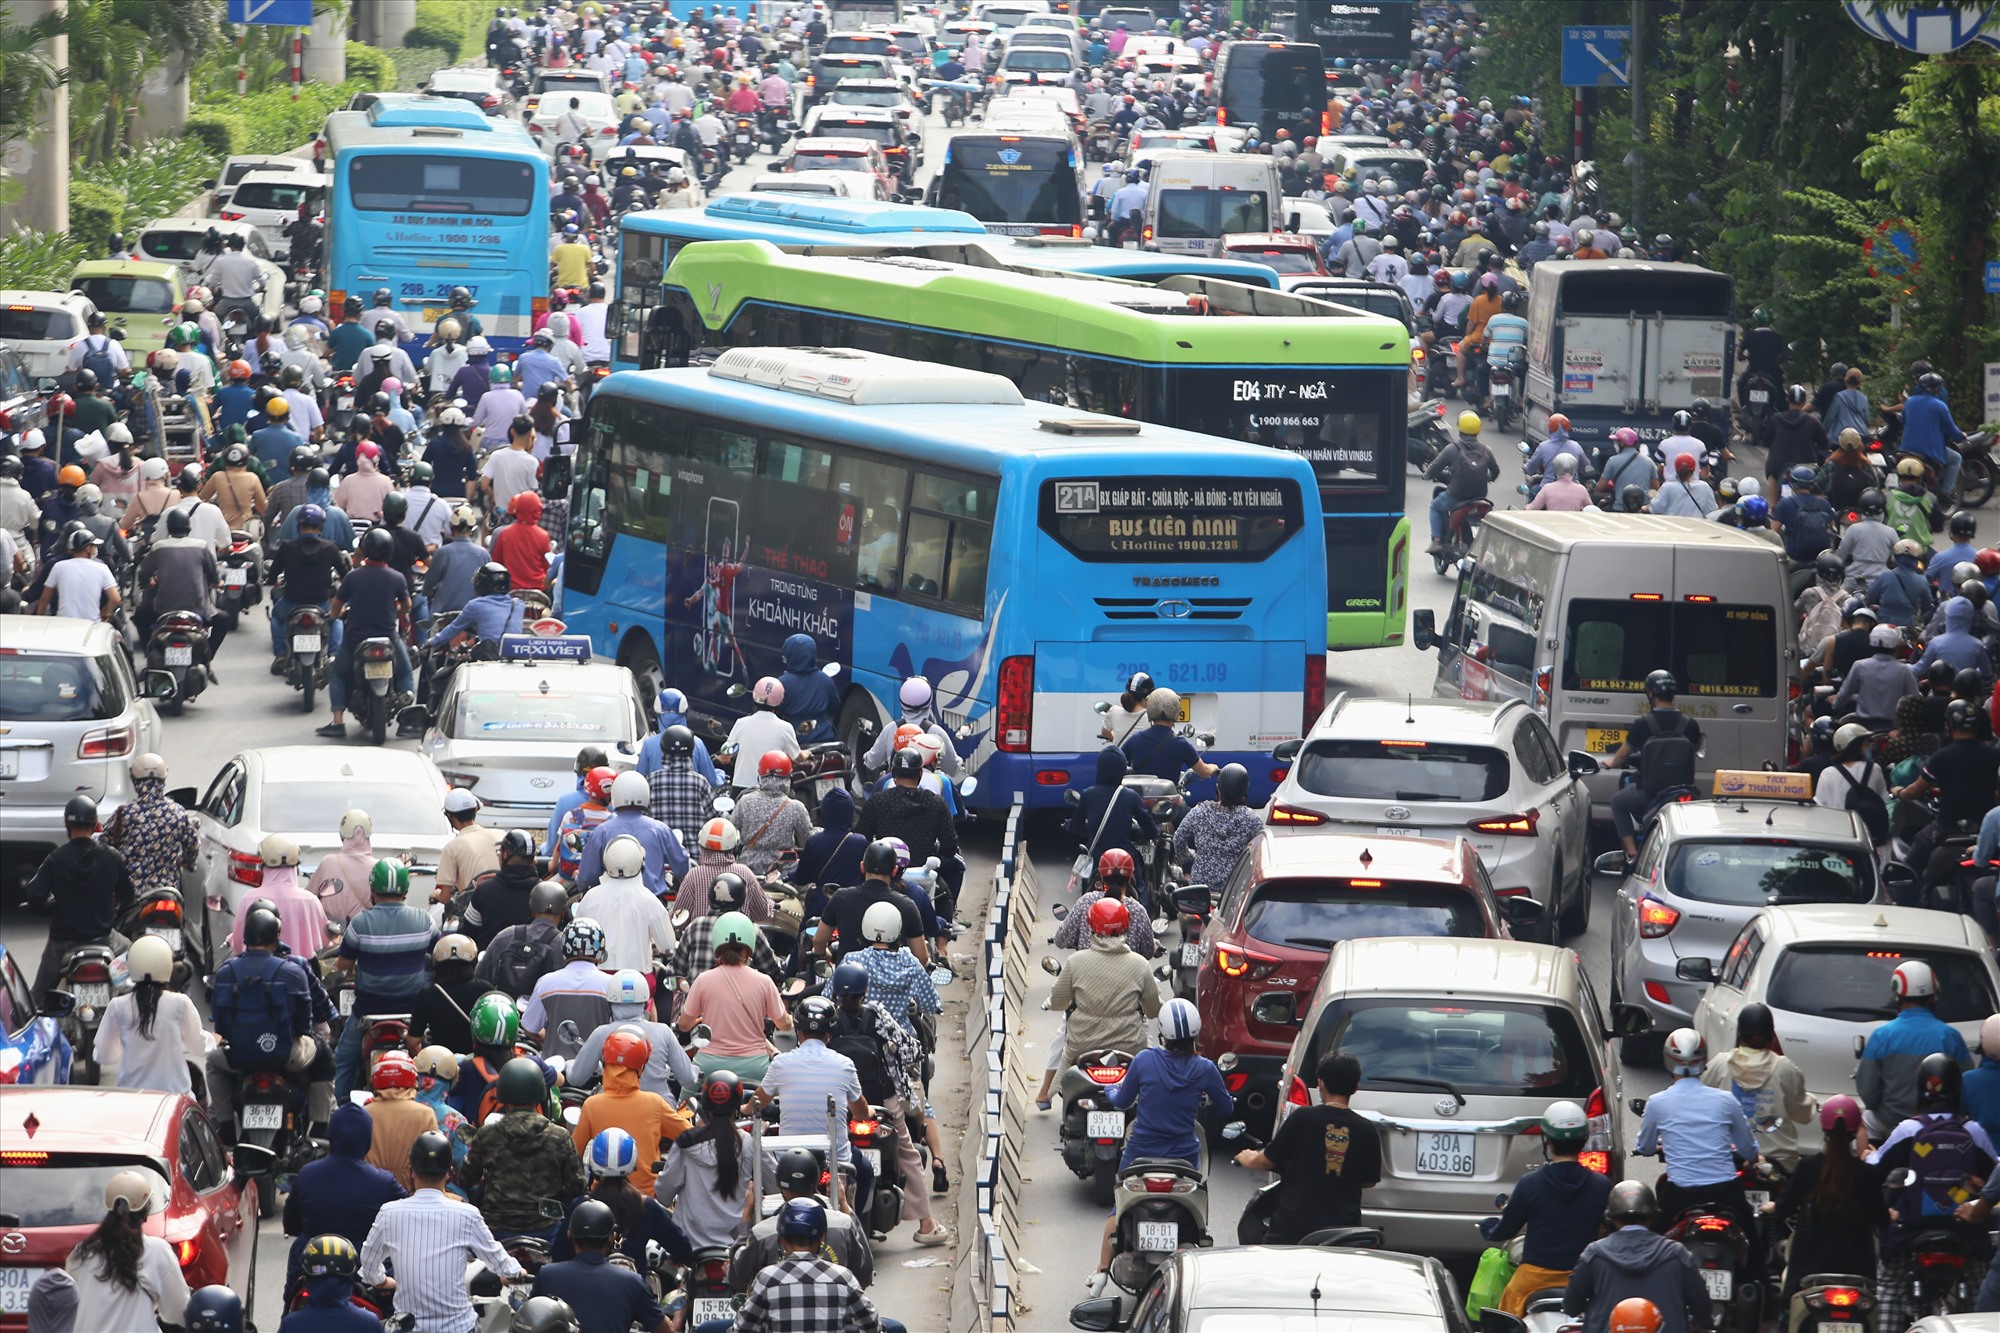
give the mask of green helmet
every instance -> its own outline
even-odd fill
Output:
[[[718,948],[727,944],[735,944],[754,949],[757,932],[754,924],[746,914],[733,911],[724,913],[716,919],[713,935],[713,943]]]
[[[371,870],[370,881],[371,894],[377,898],[406,898],[409,891],[409,868],[405,865],[385,859],[378,859]]]
[[[199,343],[203,335],[200,325],[191,321],[185,321],[176,327],[182,333],[184,343],[188,345],[194,345]]]
[[[406,495],[401,492],[392,491],[383,496],[380,507],[384,524],[390,526],[399,526],[408,515],[408,500]]]
[[[1754,326],[1767,326],[1771,324],[1773,317],[1771,310],[1767,307],[1759,306],[1752,312],[1752,321]]]
[[[434,471],[433,466],[425,462],[416,462],[410,469],[409,477],[411,485],[430,485],[434,479]]]
[[[1541,1129],[1545,1142],[1556,1144],[1581,1144],[1587,1139],[1589,1132],[1588,1119],[1583,1108],[1571,1101],[1559,1101],[1549,1105],[1541,1119]]]
[[[475,1043],[490,1046],[511,1047],[517,1039],[519,1027],[519,1009],[516,1001],[503,992],[490,991],[476,999],[469,1016],[470,1032]]]
[[[241,423],[236,423],[228,427],[224,434],[225,443],[247,443],[248,439],[247,427]]]
[[[548,1088],[539,1063],[523,1056],[508,1060],[500,1071],[497,1089],[497,1100],[500,1105],[507,1108],[541,1108],[547,1100]]]

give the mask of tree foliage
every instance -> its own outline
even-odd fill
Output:
[[[67,71],[57,68],[49,57],[49,41],[63,29],[62,15],[49,13],[29,25],[11,23],[0,11],[0,145],[32,133],[41,115],[41,95],[58,87],[68,79]]]

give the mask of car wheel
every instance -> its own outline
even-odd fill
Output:
[[[1592,878],[1587,867],[1577,878],[1570,901],[1566,904],[1559,918],[1561,932],[1566,937],[1580,936],[1586,933],[1590,921],[1593,891]]]

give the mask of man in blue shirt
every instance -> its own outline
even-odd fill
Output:
[[[257,404],[257,393],[250,385],[250,367],[246,361],[229,362],[228,382],[213,391],[213,425],[218,433],[233,425],[247,425]]]
[[[429,560],[425,583],[434,615],[455,615],[475,596],[474,580],[477,572],[490,561],[487,550],[471,538],[479,523],[478,513],[469,504],[454,509],[449,520],[449,539],[439,546]]]
[[[264,405],[265,424],[249,435],[247,443],[257,459],[264,464],[268,475],[277,476],[287,472],[292,452],[306,443],[290,424],[290,405],[283,397],[273,394]]]
[[[343,579],[328,612],[342,627],[328,681],[331,721],[315,733],[328,738],[345,738],[346,729],[343,717],[352,672],[355,647],[365,639],[388,638],[394,654],[393,691],[406,697],[413,685],[410,657],[399,630],[411,607],[407,583],[402,574],[387,566],[395,547],[388,529],[377,527],[366,533],[359,550],[360,564]]]
[[[534,333],[531,347],[517,357],[515,367],[521,393],[530,402],[534,401],[542,384],[549,382],[562,382],[566,373],[563,364],[552,352],[553,336],[544,328]]]
[[[525,605],[508,594],[509,577],[506,566],[488,560],[477,569],[473,583],[475,596],[465,603],[455,618],[432,634],[421,646],[426,649],[434,649],[463,635],[470,636],[473,641],[498,643],[504,634],[521,632]]]
[[[1952,514],[1947,528],[1952,543],[1932,557],[1925,570],[1930,581],[1941,589],[1955,585],[1948,578],[1958,563],[1976,563],[1977,547],[1973,544],[1976,533],[1976,520],[1969,511],[1960,510]]]
[[[657,894],[665,891],[669,883],[668,870],[674,882],[686,874],[689,867],[688,856],[670,827],[647,814],[651,799],[650,785],[645,777],[628,769],[613,782],[609,801],[613,813],[591,831],[580,858],[575,887],[580,891],[594,887],[602,875],[602,851],[618,836],[631,836],[639,842],[646,856],[642,880]]]
[[[536,1274],[530,1297],[549,1297],[566,1303],[578,1318],[580,1333],[623,1333],[634,1325],[646,1330],[664,1326],[664,1317],[646,1282],[628,1268],[610,1266],[608,1257],[617,1223],[609,1204],[588,1197],[576,1206],[568,1220],[568,1234],[576,1253],[573,1259],[545,1264]]]
[[[658,718],[656,730],[642,742],[635,768],[649,779],[663,764],[662,739],[670,727],[687,725],[687,698],[678,688],[667,686],[659,691],[656,701]],[[722,786],[704,741],[697,735],[694,739],[693,767],[714,789]]]
[[[1855,1073],[1855,1089],[1866,1107],[1865,1120],[1871,1138],[1879,1142],[1900,1123],[1918,1112],[1917,1072],[1925,1056],[1943,1052],[1964,1067],[1972,1061],[1962,1036],[1936,1016],[1937,981],[1932,967],[1923,961],[1908,958],[1895,968],[1891,983],[1900,1008],[1894,1018],[1870,1034]]]
[[[1903,405],[1904,429],[1898,449],[1902,452],[1923,458],[1939,473],[1938,489],[1945,496],[1955,496],[1963,456],[1949,445],[1963,442],[1966,436],[1956,425],[1944,396],[1945,388],[1942,378],[1933,372],[1918,377],[1914,390]]]
[[[362,1037],[369,1018],[379,1014],[406,1014],[428,984],[429,951],[438,937],[427,910],[408,904],[409,866],[378,859],[369,877],[372,905],[348,920],[334,968],[354,972],[354,1003],[335,1054],[335,1104],[346,1104],[362,1062]]]
[[[1635,1155],[1670,1157],[1656,1187],[1662,1217],[1672,1220],[1688,1205],[1707,1204],[1732,1210],[1748,1228],[1755,1219],[1737,1177],[1736,1156],[1752,1162],[1760,1155],[1754,1131],[1736,1097],[1728,1091],[1706,1085],[1700,1078],[1707,1065],[1705,1043],[1693,1029],[1681,1028],[1668,1035],[1663,1056],[1672,1081],[1666,1090],[1648,1099],[1634,1148]]]
[[[1205,761],[1190,740],[1175,731],[1179,718],[1179,696],[1172,690],[1157,687],[1146,699],[1146,709],[1150,725],[1136,730],[1121,746],[1134,774],[1148,774],[1177,782],[1185,772],[1192,770],[1197,778],[1209,778],[1216,772],[1216,766]]]

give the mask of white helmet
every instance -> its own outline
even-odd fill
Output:
[[[626,770],[613,781],[610,792],[610,805],[614,810],[635,807],[646,807],[650,800],[650,789],[648,779],[634,770]]]
[[[299,300],[299,309],[301,314],[308,315],[318,314],[322,308],[323,304],[320,298],[315,295],[308,294]]]
[[[1178,722],[1180,700],[1176,691],[1163,687],[1157,687],[1146,697],[1145,710],[1150,721]]]
[[[602,854],[603,872],[606,877],[623,880],[637,878],[643,871],[645,860],[644,849],[635,837],[622,835],[613,839]]]
[[[1675,1077],[1699,1076],[1706,1068],[1707,1054],[1704,1040],[1696,1030],[1684,1027],[1676,1029],[1667,1036],[1663,1048],[1663,1063],[1668,1073]]]
[[[895,904],[888,902],[876,902],[865,911],[862,923],[862,932],[865,938],[872,942],[894,942],[903,936],[904,922],[901,912]]]
[[[115,1211],[122,1205],[130,1215],[142,1218],[148,1216],[153,1200],[153,1179],[145,1172],[129,1169],[120,1171],[113,1175],[105,1186],[104,1198],[107,1211]]]
[[[143,480],[157,480],[164,479],[168,473],[168,468],[164,459],[156,458],[148,458],[141,461],[140,472]]]
[[[432,964],[440,964],[446,961],[476,962],[478,957],[478,946],[470,937],[456,932],[441,936],[431,949]]]
[[[297,867],[300,863],[301,855],[298,843],[281,835],[272,834],[263,839],[259,847],[259,854],[263,865],[269,867]]]
[[[899,690],[899,699],[903,707],[913,709],[926,707],[932,702],[933,692],[926,678],[913,676],[903,680]]]
[[[1176,997],[1162,1007],[1159,1017],[1159,1022],[1162,1039],[1167,1041],[1188,1040],[1200,1035],[1201,1021],[1198,1009],[1194,1003],[1184,998]]]
[[[1873,733],[1869,727],[1863,724],[1851,722],[1843,725],[1836,731],[1833,739],[1835,751],[1844,751],[1851,745],[1869,738]],[[2000,1048],[1996,1048],[1996,1053],[2000,1053]]]
[[[646,978],[638,971],[631,969],[622,969],[614,974],[608,984],[606,993],[608,1001],[613,1005],[629,1004],[642,1006],[648,1002],[649,994]]]
[[[936,767],[943,751],[943,742],[933,733],[927,731],[914,738],[910,743],[923,757],[924,765],[927,769]]]
[[[131,943],[127,956],[128,972],[135,982],[157,982],[165,985],[171,978],[174,965],[174,950],[166,941],[157,936],[147,935]]]
[[[482,336],[476,335],[466,343],[466,350],[470,356],[481,356],[490,355],[492,349],[490,343]]]
[[[373,828],[372,817],[364,810],[353,808],[344,813],[339,824],[339,833],[343,842],[359,830],[372,836]]]
[[[1920,960],[1910,959],[1898,964],[1892,975],[1892,987],[1898,1000],[1935,997],[1938,991],[1934,971],[1929,964]]]
[[[734,852],[741,844],[741,834],[732,822],[722,817],[717,817],[709,820],[703,827],[700,840],[702,850],[722,852]]]
[[[144,752],[135,756],[130,762],[130,774],[134,779],[153,778],[165,779],[168,775],[166,763],[161,756],[153,752]]]
[[[446,1047],[439,1045],[431,1045],[423,1048],[415,1055],[414,1062],[420,1075],[429,1075],[447,1082],[455,1081],[459,1066],[457,1056]]]

